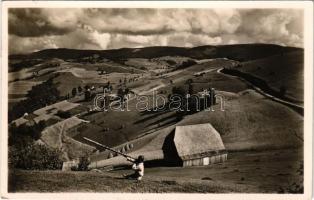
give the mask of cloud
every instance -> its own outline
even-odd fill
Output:
[[[274,10],[276,9],[266,10],[261,9],[259,10],[243,11],[242,16],[243,21],[237,32],[238,33],[245,34],[252,38],[256,38],[259,42],[272,43],[283,44],[289,46],[302,46],[303,40],[303,14],[302,10]]]
[[[62,35],[71,32],[75,27],[75,21],[73,21],[73,18],[71,19],[68,18],[63,9],[61,10],[64,12],[60,12],[60,10],[56,9],[53,12],[53,15],[49,15],[49,13],[52,13],[50,9],[38,9],[32,8],[28,9],[20,8],[9,9],[9,34],[10,34],[22,37],[35,37],[49,35]]]
[[[55,48],[55,47],[87,49],[105,49],[127,47],[162,46],[184,46],[186,47],[204,45],[247,43],[272,43],[290,46],[303,47],[303,14],[302,10],[294,9],[105,9],[87,9],[75,8],[71,9],[53,8],[40,9],[36,8],[27,9],[21,8],[15,8],[9,10],[9,23],[10,53],[25,53],[46,48]]]

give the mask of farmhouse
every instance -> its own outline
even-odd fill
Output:
[[[211,124],[207,123],[206,124],[202,124],[182,126],[177,126],[175,131],[174,140],[174,144],[179,157],[182,161],[182,166],[191,166],[208,165],[214,163],[220,162],[224,162],[227,158],[227,153],[219,133],[217,132]]]
[[[171,126],[156,132],[155,134],[145,136],[141,138],[130,141],[134,145],[135,151],[130,149],[125,152],[132,157],[136,157],[139,155],[144,155],[145,159],[145,165],[155,166],[155,164],[169,166],[183,166],[181,167],[193,166],[208,165],[213,163],[224,162],[227,158],[227,153],[220,135],[211,124],[208,123],[202,124],[182,126]],[[110,157],[104,156],[100,160],[101,152],[96,159],[92,157],[91,160],[90,168],[98,168],[110,166],[117,166],[128,165],[129,163],[124,157],[120,156]],[[143,145],[144,141],[150,141]],[[127,144],[122,144],[120,147]]]

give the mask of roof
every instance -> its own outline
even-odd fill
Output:
[[[21,117],[13,121],[13,124],[14,122],[17,127],[21,125],[26,123],[27,122],[29,121],[23,117]]]
[[[177,126],[175,131],[174,142],[179,157],[183,160],[193,159],[215,154],[225,150],[224,145],[219,133],[214,128],[211,124],[207,123],[206,124],[202,124],[182,126]]]

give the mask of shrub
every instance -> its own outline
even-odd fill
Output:
[[[41,122],[36,123],[32,126],[29,126],[25,124],[23,124],[17,127],[15,124],[9,126],[9,145],[24,145],[26,140],[29,141],[36,140],[40,138],[41,136],[41,132],[45,127],[46,125],[44,121],[39,121]]]
[[[56,115],[62,118],[66,119],[71,117],[71,113],[68,111],[63,111],[59,110]]]
[[[32,170],[51,170],[60,169],[62,168],[62,164],[63,162],[61,158],[61,151],[48,148],[47,146],[39,144],[31,143],[21,147],[13,146],[9,147],[9,162],[11,167]]]
[[[75,88],[73,88],[72,91],[72,96],[75,97],[77,93],[77,89]]]
[[[141,66],[140,69],[143,70],[147,70],[147,68],[143,66]]]
[[[193,65],[197,64],[196,61],[192,60],[188,59],[190,60],[184,61],[180,64],[182,65],[177,66],[176,69],[184,69]]]
[[[87,171],[88,169],[89,163],[90,165],[90,159],[86,156],[82,156],[84,157],[80,157],[78,165],[76,169],[71,168],[73,169],[71,170],[78,171]]]

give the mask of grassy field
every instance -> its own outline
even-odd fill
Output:
[[[247,90],[240,93],[238,97],[234,96],[229,100],[225,100],[224,109],[226,111],[221,111],[221,103],[215,107],[215,111],[203,111],[187,117],[177,124],[182,125],[202,123],[210,123],[217,129],[221,136],[225,145],[228,150],[272,149],[295,147],[299,147],[303,145],[303,117],[291,109],[278,103],[274,102],[251,90]]]
[[[269,86],[279,92],[281,86],[286,88],[286,95],[303,102],[304,90],[303,86],[304,60],[304,54],[302,50],[297,51],[291,52],[260,59],[246,62],[242,63],[243,66],[240,68],[235,68],[240,71],[251,74],[266,81]]]

